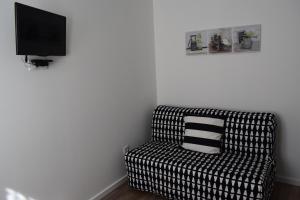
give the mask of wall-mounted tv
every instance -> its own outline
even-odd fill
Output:
[[[27,55],[50,56],[62,56],[66,55],[66,17],[45,11],[25,5],[19,3],[15,3],[15,14],[16,36],[16,55]]]

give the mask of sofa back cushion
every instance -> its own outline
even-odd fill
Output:
[[[184,116],[191,114],[192,115],[203,115],[220,116],[225,118],[225,134],[223,138],[222,145],[223,151],[229,151],[234,152],[267,155],[273,156],[273,148],[275,140],[275,131],[276,123],[274,114],[270,113],[248,112],[244,112],[205,108],[191,108],[167,106],[161,105],[156,108],[153,114],[152,123],[152,140],[157,141],[176,143],[181,145],[183,142],[185,129]]]

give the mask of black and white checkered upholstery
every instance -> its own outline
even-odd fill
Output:
[[[158,106],[154,112],[152,124],[152,141],[145,144],[128,152],[125,157],[129,180],[129,185],[134,188],[159,194],[167,198],[172,199],[188,200],[197,199],[209,200],[216,199],[231,199],[236,200],[240,199],[249,200],[269,199],[272,189],[275,170],[275,162],[273,157],[274,133],[276,123],[274,115],[269,113],[256,113],[229,111],[212,109],[188,108],[183,108],[164,106]],[[223,153],[215,155],[185,150],[180,146],[183,140],[184,126],[183,117],[186,113],[199,114],[207,114],[219,116],[226,116],[225,125],[225,135],[224,140]]]
[[[225,124],[224,150],[227,151],[250,153],[268,155],[273,155],[273,146],[275,138],[274,132],[276,124],[274,114],[268,113],[242,112],[223,110],[203,108],[189,108],[165,106],[158,106],[153,113],[152,126],[152,139],[155,141],[163,141],[182,144],[183,140],[185,127],[184,126],[184,115],[193,114],[222,116],[226,117]]]

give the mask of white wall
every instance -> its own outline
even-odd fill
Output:
[[[68,53],[66,57],[57,58],[56,62],[47,70],[41,70],[30,72],[26,71],[21,61],[21,57],[15,55],[14,16],[13,0],[0,0],[0,150],[0,199],[5,199],[5,188],[11,188],[39,200],[81,200],[88,199],[125,174],[123,158],[121,149],[124,144],[136,145],[144,142],[150,131],[151,115],[156,102],[153,19],[153,8],[152,1],[142,0],[19,0],[21,2],[67,16],[68,20]]]
[[[155,43],[157,76],[158,104],[165,104],[186,105],[202,107],[215,107],[254,111],[267,111],[276,112],[280,118],[279,147],[279,164],[278,175],[300,184],[300,150],[299,146],[300,138],[299,130],[300,118],[300,56],[299,51],[300,41],[299,37],[300,33],[300,0],[263,0],[246,1],[234,0],[219,1],[191,0],[180,1],[168,0],[154,0]],[[252,24],[262,24],[262,48],[260,53],[247,53],[233,54],[185,56],[185,32],[191,31]]]

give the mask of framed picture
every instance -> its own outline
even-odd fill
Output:
[[[236,52],[243,52],[256,51],[260,51],[261,47],[261,25],[251,25],[247,26],[233,27],[233,51]]]
[[[210,30],[195,31],[191,32],[187,32],[185,37],[186,43],[185,41],[186,53],[187,55],[198,54],[212,54],[221,53],[244,52],[255,52],[260,51],[261,47],[261,25],[252,25],[233,27],[212,29]]]
[[[186,33],[186,53],[187,55],[198,54],[206,54],[208,53],[207,38],[207,31],[197,31],[193,32],[190,32]]]
[[[232,28],[220,28],[218,29],[209,30],[208,32],[208,35],[209,41],[208,45],[209,49],[209,53],[227,53],[232,52]]]

